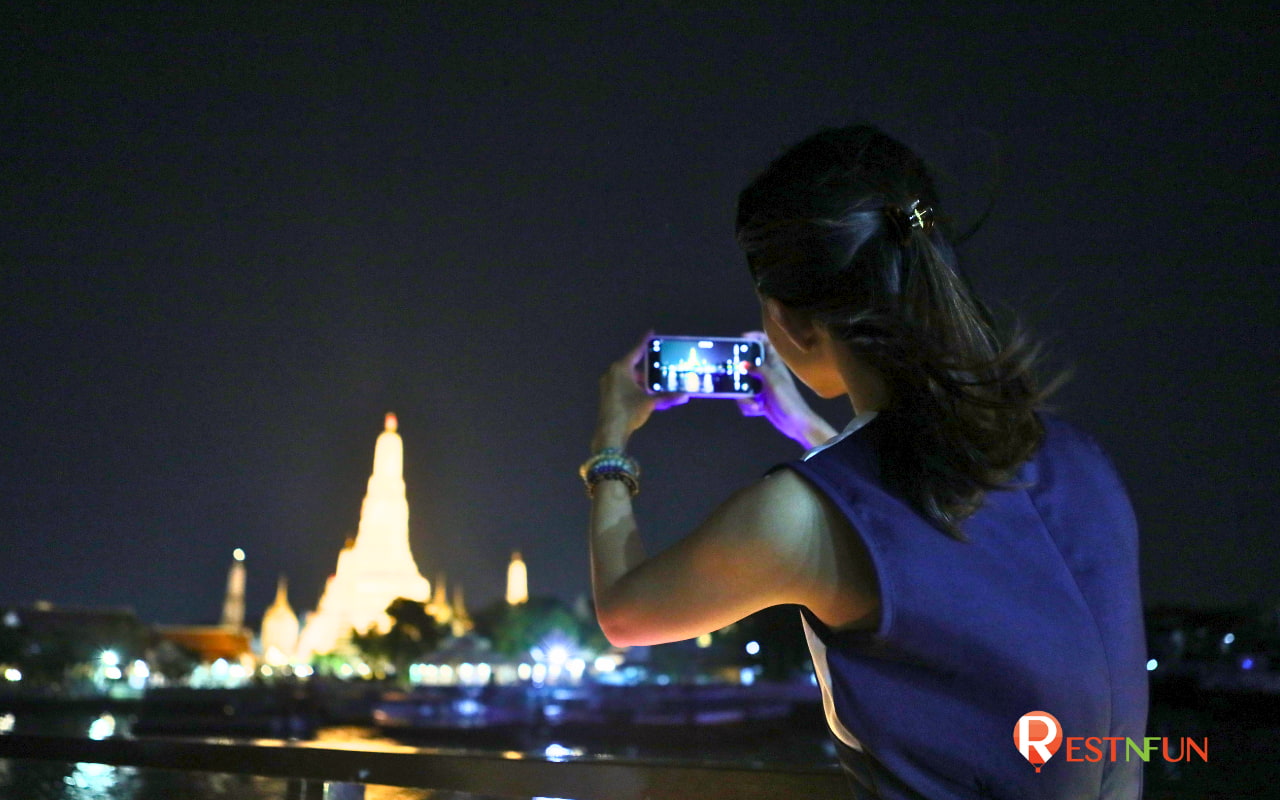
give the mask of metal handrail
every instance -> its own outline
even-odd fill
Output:
[[[579,800],[766,800],[785,798],[821,800],[848,795],[844,776],[832,769],[801,768],[773,765],[727,765],[693,762],[646,761],[600,756],[545,757],[518,753],[486,753],[347,743],[262,740],[127,738],[92,739],[29,735],[0,735],[0,758],[99,763],[108,765],[227,773],[291,779],[295,781],[385,785],[492,795],[561,797]]]

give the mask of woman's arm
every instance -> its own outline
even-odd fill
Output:
[[[837,626],[866,617],[875,607],[874,579],[865,550],[845,519],[820,493],[795,473],[782,470],[736,493],[685,539],[653,558],[645,558],[627,484],[612,479],[596,483],[593,494],[590,533],[593,590],[598,618],[604,633],[614,645],[639,645],[681,640],[719,629],[765,607],[783,603],[805,604],[830,625]],[[634,380],[634,364],[643,353],[644,342],[613,365],[601,380],[601,411],[592,450],[610,447],[624,449],[632,432],[645,423],[654,408],[681,402],[688,398],[647,395]]]
[[[626,486],[614,480],[598,485],[592,508],[591,540],[593,584],[598,620],[609,641],[618,646],[652,644],[686,639],[719,629],[768,606],[791,603],[822,607],[830,604],[822,597],[838,594],[838,571],[827,514],[802,477],[784,470],[736,493],[689,535],[659,555],[645,559]]]

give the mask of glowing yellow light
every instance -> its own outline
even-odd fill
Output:
[[[696,639],[696,645],[700,648],[708,648],[712,643],[712,637],[710,633],[706,633],[699,635]]]
[[[243,549],[239,548],[235,548],[233,552],[233,556],[234,560],[239,561],[245,561],[245,553]]]
[[[284,575],[278,577],[276,598],[264,614],[260,634],[260,638],[264,653],[264,660],[269,664],[276,667],[283,667],[288,664],[292,655],[297,649],[299,630],[299,620],[288,602],[287,591],[287,582]]]
[[[530,680],[532,673],[532,668],[530,664],[526,663],[520,663],[517,669],[517,675],[520,680]]]
[[[7,668],[4,672],[4,676],[7,681],[14,682],[18,682],[22,680],[22,674],[20,670],[16,668]]]
[[[516,605],[526,603],[528,599],[527,569],[519,551],[514,551],[508,569],[506,600],[509,605]]]

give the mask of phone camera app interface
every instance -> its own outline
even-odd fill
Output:
[[[752,395],[759,391],[759,380],[748,373],[748,368],[753,361],[758,366],[761,362],[761,351],[758,343],[729,340],[699,339],[654,339],[650,346],[651,353],[648,373],[650,389],[655,392],[679,392],[704,395],[721,394]]]

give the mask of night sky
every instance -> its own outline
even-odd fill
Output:
[[[1103,442],[1127,482],[1143,532],[1143,584],[1148,605],[1280,601],[1273,506],[1277,498],[1280,316],[1276,74],[1280,15],[1262,6],[1034,12],[988,3],[803,4],[804,11],[681,4],[523,4],[342,11],[290,4],[290,9],[75,11],[70,4],[7,2],[0,14],[0,602],[133,607],[146,622],[216,622],[233,547],[248,551],[248,617],[258,618],[285,572],[295,610],[311,610],[345,538],[354,534],[384,412],[396,411],[404,439],[412,548],[423,574],[462,583],[473,610],[501,596],[510,550],[523,550],[533,593],[573,598],[588,589],[587,502],[576,474],[593,429],[598,375],[645,332],[731,336],[759,326],[758,307],[732,234],[736,192],[785,147],[823,126],[871,121],[915,147],[941,172],[942,210],[966,226],[996,191],[991,219],[960,251],[966,270],[990,303],[1013,311],[1048,344],[1048,368],[1075,370],[1055,405]],[[645,475],[637,511],[651,551],[671,544],[731,492],[798,451],[760,419],[744,419],[729,401],[702,400],[657,415],[632,441]],[[819,406],[838,428],[850,417],[843,399]]]

